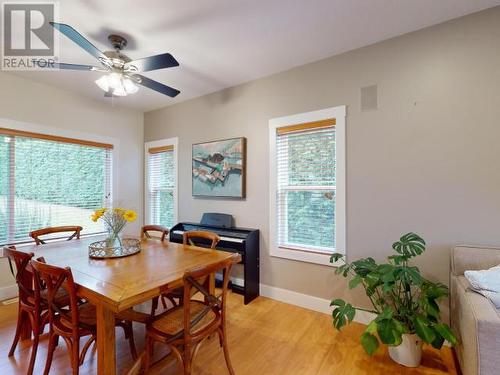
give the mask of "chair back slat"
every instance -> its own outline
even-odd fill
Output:
[[[9,266],[18,286],[20,302],[25,304],[32,305],[35,295],[34,288],[33,290],[32,274],[28,269],[29,264],[34,255],[33,253],[27,253],[16,250],[15,246],[8,246],[3,248],[4,255],[8,258]]]
[[[46,298],[51,318],[57,313],[64,317],[68,322],[75,333],[79,332],[78,331],[79,318],[78,313],[78,304],[79,302],[76,291],[76,287],[70,267],[63,268],[47,264],[37,260],[33,260],[30,262],[34,272],[35,286],[35,293],[39,294],[42,289],[46,287]],[[58,306],[56,297],[60,289],[64,289],[69,297],[69,309]]]
[[[159,232],[161,235],[161,241],[164,241],[167,237],[169,233],[169,232],[168,228],[158,225],[146,225],[142,227],[141,232],[141,237],[144,238],[151,239],[152,237],[150,233],[151,232]]]
[[[84,227],[78,226],[59,226],[57,227],[49,227],[36,230],[29,233],[30,237],[34,238],[36,245],[45,244],[45,241],[39,237],[46,235],[56,233],[73,232],[67,239],[68,241],[74,239],[80,239],[80,234]]]
[[[188,231],[183,233],[183,244],[188,245],[197,246],[195,239],[201,239],[206,241],[210,241],[210,248],[214,249],[220,240],[220,237],[215,233],[207,231]]]

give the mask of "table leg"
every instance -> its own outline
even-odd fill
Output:
[[[115,336],[115,317],[114,313],[103,305],[97,305],[97,337],[98,369],[98,375],[115,375],[116,373]]]

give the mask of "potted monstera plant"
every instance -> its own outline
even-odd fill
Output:
[[[339,330],[354,319],[357,310],[373,313],[375,317],[368,325],[361,336],[361,345],[370,356],[375,352],[381,343],[388,345],[390,357],[396,362],[409,367],[417,367],[420,363],[422,352],[422,341],[440,349],[446,340],[452,345],[456,344],[456,339],[448,325],[441,321],[438,300],[448,295],[448,289],[444,284],[432,282],[424,278],[416,266],[411,266],[409,261],[425,251],[425,241],[415,233],[404,234],[392,247],[396,254],[388,257],[388,263],[379,264],[372,258],[359,259],[351,263],[345,263],[337,268],[336,273],[350,279],[349,288],[354,288],[361,285],[364,289],[374,308],[368,309],[355,307],[341,299],[335,299],[330,303],[334,307],[332,314],[334,326]],[[335,262],[344,257],[342,254],[334,253],[330,261]]]

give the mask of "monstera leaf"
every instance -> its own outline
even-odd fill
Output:
[[[336,306],[332,312],[333,323],[335,327],[339,330],[344,326],[349,323],[351,323],[354,318],[356,310],[352,305],[340,299],[337,299],[331,302],[330,306]]]
[[[410,258],[422,254],[425,250],[425,240],[418,235],[414,233],[410,232],[402,236],[399,241],[395,242],[392,246],[393,249],[404,257]]]

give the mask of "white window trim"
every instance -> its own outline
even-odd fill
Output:
[[[174,158],[174,174],[175,178],[174,197],[174,223],[178,223],[178,153],[178,137],[174,137],[155,141],[147,142],[145,143],[144,158],[144,213],[143,226],[151,223],[146,222],[150,216],[149,195],[149,183],[148,174],[149,176],[148,160],[149,156],[148,149],[156,147],[173,146]]]
[[[336,146],[336,245],[335,252],[346,254],[346,164],[346,131],[345,126],[346,106],[339,106],[331,108],[272,119],[269,120],[270,160],[270,188],[269,192],[270,200],[270,256],[318,264],[333,266],[337,266],[343,263],[341,260],[335,263],[330,263],[330,254],[322,253],[317,250],[311,248],[304,251],[297,249],[288,249],[278,246],[277,241],[277,219],[276,215],[277,205],[276,199],[277,183],[277,167],[276,132],[277,128],[295,124],[305,123],[335,118],[336,122],[335,128]]]

